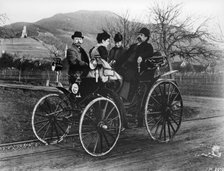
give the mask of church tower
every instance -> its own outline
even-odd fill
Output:
[[[23,26],[23,28],[21,38],[26,38],[27,37],[27,33],[26,26]]]

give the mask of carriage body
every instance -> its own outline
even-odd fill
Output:
[[[86,78],[82,78],[81,75],[75,76],[74,82],[69,89],[58,87],[61,93],[47,95],[41,98],[37,103],[34,108],[32,116],[32,126],[34,133],[38,139],[47,145],[61,142],[69,132],[72,126],[76,126],[79,133],[79,138],[83,148],[87,153],[93,156],[102,156],[108,154],[114,147],[120,135],[124,123],[131,122],[131,120],[137,120],[138,126],[145,126],[150,136],[155,140],[161,142],[167,142],[173,139],[174,136],[180,127],[183,109],[183,104],[180,92],[174,80],[162,77],[167,74],[154,76],[157,69],[164,64],[164,57],[157,57],[154,67],[146,67],[139,73],[138,88],[135,90],[133,99],[125,103],[119,94],[119,90],[122,86],[122,81],[115,73],[112,68],[108,67],[102,70],[102,62],[100,69],[93,60],[91,64],[93,73]],[[119,86],[111,87],[109,86],[116,81]],[[102,79],[102,75],[107,78]]]

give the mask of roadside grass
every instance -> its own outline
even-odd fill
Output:
[[[32,112],[33,108],[35,104],[46,92],[25,90],[18,89],[0,88],[0,143],[6,143],[25,140],[34,139],[34,136],[32,132],[31,120]]]

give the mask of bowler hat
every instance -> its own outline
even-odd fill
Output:
[[[150,33],[149,29],[148,29],[144,27],[137,33],[142,33],[143,34],[147,37],[151,36],[150,35]]]
[[[72,34],[71,38],[74,39],[74,37],[84,38],[82,35],[82,33],[78,31],[75,31],[73,35]]]
[[[122,41],[123,38],[121,34],[118,32],[119,33],[115,34],[114,40],[115,42],[119,42]]]

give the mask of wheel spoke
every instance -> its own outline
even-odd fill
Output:
[[[54,133],[53,124],[51,120],[51,136],[50,138],[52,141],[53,137],[53,131]]]
[[[46,131],[45,132],[43,136],[43,139],[45,139],[45,137],[50,127],[50,124],[49,124]]]
[[[100,138],[100,149],[99,147],[100,151],[98,152],[102,152],[103,150],[103,142],[102,133],[101,130],[99,134]]]
[[[95,125],[96,125],[96,121],[92,119],[94,118],[91,117],[87,115],[89,114],[86,114],[86,117],[90,119],[94,124]]]
[[[108,147],[110,147],[111,146],[108,140],[106,135],[105,134],[103,130],[102,133],[102,134],[105,140]]]
[[[159,87],[160,94],[162,95],[163,94],[160,86],[161,86],[161,84],[157,87]]]
[[[170,105],[173,107],[177,105],[177,104],[181,102],[179,101],[174,101],[176,102],[172,101],[174,102]]]
[[[117,138],[113,136],[115,135],[110,132],[111,131],[105,130],[105,134],[106,133],[112,137],[114,139],[115,139]]]
[[[53,122],[53,125],[55,129],[56,135],[59,141],[59,138],[60,140],[58,130],[56,126],[55,122]]]
[[[164,119],[165,121],[164,117],[162,123],[163,123],[162,128],[161,127],[159,138],[161,139],[164,128]]]
[[[49,124],[49,120],[47,123],[40,128],[37,132],[38,134],[41,130],[42,132],[42,128],[43,129]]]
[[[152,96],[152,98],[155,102],[161,106],[163,105],[160,103]]]
[[[50,120],[41,120],[43,121],[39,121],[34,124],[35,125],[37,125],[48,121]]]
[[[169,136],[170,140],[171,139],[171,135],[170,128],[169,119],[167,117],[167,124]]]
[[[97,131],[92,131],[87,133],[85,133],[87,134],[83,133],[83,137],[82,138],[84,139],[90,135],[92,137],[92,135],[97,133]],[[93,138],[91,138],[91,139],[92,139]]]
[[[94,140],[93,135],[91,133],[90,136],[91,134],[90,141],[86,146],[87,149],[91,143],[92,144]],[[85,138],[89,135],[87,135],[82,138]],[[88,142],[84,141],[85,144]],[[96,135],[96,132],[95,133]]]
[[[104,107],[102,112],[102,116],[101,119],[103,120],[104,119],[107,108],[108,104],[108,101],[106,101],[106,103]]]
[[[46,98],[46,103],[45,101],[47,108],[48,106],[48,108],[51,114],[52,111],[52,108],[51,108],[48,100]]]
[[[179,120],[180,119],[180,115],[174,113],[170,114],[175,117]]]
[[[94,146],[93,152],[94,152],[95,154],[96,150],[98,143],[99,138],[99,134],[97,134],[97,137],[96,142]]]
[[[104,119],[108,119],[108,118],[111,114],[115,108],[114,105],[109,112],[106,118]]]
[[[37,113],[34,115],[46,118],[48,116],[40,114]]]
[[[158,130],[160,126],[161,125],[157,125],[156,128],[154,135],[155,134],[156,135]]]
[[[175,131],[175,129],[169,119],[168,117],[167,120],[168,123],[171,127],[173,131],[174,133]]]
[[[158,121],[157,121],[155,125],[153,125],[152,129],[151,127],[152,130],[159,124],[162,119],[162,116],[160,116]]]
[[[164,117],[164,141],[166,141],[166,119]]]
[[[119,116],[117,116],[115,117],[110,119],[107,123],[110,123],[116,119],[119,119]]]
[[[155,118],[153,116],[149,121],[148,119],[150,118],[147,118],[147,123],[148,125],[154,121],[155,121]],[[160,117],[161,117],[161,116],[160,115]]]
[[[177,97],[180,93],[178,91],[175,96],[172,100],[173,101],[175,101]]]
[[[170,115],[169,116],[178,127],[178,124],[174,118]]]
[[[55,123],[64,134],[66,134],[66,132],[58,122],[55,122]]]
[[[149,112],[149,111],[145,114],[150,115],[159,115],[160,114],[161,115],[163,113],[159,112],[155,112],[157,111],[153,112]]]
[[[57,111],[59,107],[62,109],[63,109],[63,104],[62,106],[63,102],[65,104],[64,100],[60,99],[62,100],[58,103],[58,106],[56,103],[56,107],[55,111]]]
[[[166,97],[166,83],[163,84],[164,88],[164,92],[163,90],[164,93],[163,93]]]
[[[107,130],[107,132],[117,132],[118,128],[116,127],[114,127],[110,126]]]
[[[167,104],[169,104],[170,91],[170,89],[171,85],[170,87],[171,83],[169,83],[168,91],[167,100]]]

